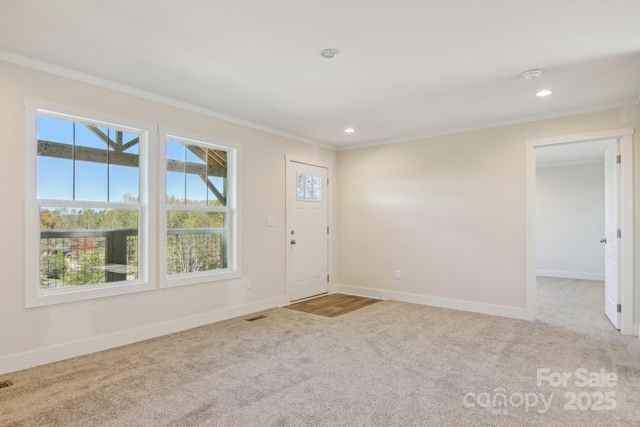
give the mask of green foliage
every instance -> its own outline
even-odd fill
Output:
[[[138,230],[138,209],[79,209],[58,207],[56,208],[42,208],[40,215],[41,230],[70,231],[57,238],[41,238],[41,274],[43,286],[65,287],[107,282],[113,280],[113,274],[105,272],[105,264],[115,262],[107,259],[108,246],[114,244],[114,240],[124,232],[127,236],[125,259],[120,258],[119,263],[127,263],[127,280],[138,278],[138,258],[137,233],[128,230]],[[170,274],[213,270],[226,267],[225,242],[225,234],[209,230],[225,228],[226,215],[222,212],[214,212],[183,210],[169,210],[167,214],[167,229],[181,231],[177,234],[168,234],[167,239],[167,269]],[[93,230],[99,233],[86,237],[74,237],[74,232],[81,232],[85,230]],[[124,201],[131,202],[138,201],[133,196],[127,195]]]
[[[167,218],[167,228],[172,229],[206,228],[223,228],[225,223],[225,214],[221,212],[183,211],[168,211]]]

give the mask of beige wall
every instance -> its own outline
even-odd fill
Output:
[[[604,246],[599,240],[605,236],[605,192],[604,162],[563,165],[547,165],[536,168],[536,268],[538,276],[563,277],[596,280],[604,280],[605,251]]]
[[[640,108],[627,108],[337,153],[176,108],[26,68],[0,62],[0,163],[2,232],[0,298],[0,358],[58,348],[74,342],[87,342],[218,310],[285,297],[284,191],[285,153],[310,158],[334,165],[330,222],[338,232],[331,235],[331,281],[347,285],[516,308],[525,307],[525,152],[523,142],[528,139],[640,125]],[[24,276],[25,260],[24,217],[24,96],[152,123],[243,144],[242,241],[243,278],[29,309],[24,309]],[[635,135],[635,173],[640,175],[640,141]],[[265,228],[265,216],[276,215],[278,227]],[[640,185],[636,185],[636,209],[640,208]],[[253,290],[245,289],[245,278],[253,279]],[[640,292],[636,291],[636,313],[640,313]],[[402,279],[394,280],[394,270],[401,270]],[[640,276],[640,267],[636,258],[636,276]],[[640,254],[640,240],[636,238],[636,247]]]
[[[165,323],[195,315],[284,296],[285,292],[285,153],[313,159],[332,165],[336,165],[336,152],[305,144],[172,107],[33,70],[0,62],[0,178],[2,193],[0,262],[2,274],[0,289],[0,357],[39,350]],[[198,134],[242,144],[242,161],[240,173],[242,180],[242,249],[243,278],[239,279],[172,288],[30,309],[24,309],[24,265],[37,260],[25,260],[24,218],[25,142],[24,97],[40,99],[113,116],[153,123]],[[265,228],[266,215],[277,216],[276,228]],[[253,279],[252,290],[246,290],[245,278]],[[335,221],[336,204],[334,202],[329,221]],[[332,238],[332,253],[337,254],[336,243]],[[329,261],[333,269],[336,264],[335,256]]]
[[[341,151],[338,157],[338,174],[340,178],[339,205],[338,284],[372,289],[385,296],[392,292],[524,309],[526,301],[525,254],[525,140],[628,127],[640,128],[640,108],[636,106],[594,113],[540,121],[388,145]],[[640,177],[640,138],[635,133],[635,174]],[[636,211],[640,205],[640,185],[636,184]],[[640,292],[636,291],[636,307],[640,308]],[[394,279],[395,270],[401,270],[401,280]],[[640,241],[636,238],[636,252],[640,254]],[[636,258],[636,277],[640,277],[640,269]],[[640,222],[636,215],[636,230],[640,230]]]

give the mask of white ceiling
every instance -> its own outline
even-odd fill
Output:
[[[79,1],[75,0],[0,0],[0,59],[24,62],[31,58],[181,101],[307,141],[340,146],[382,143],[635,104],[640,92],[640,0],[423,0],[271,0],[154,0]],[[520,73],[533,68],[544,69],[543,77],[534,81],[523,80]],[[322,59],[319,52],[329,47],[341,50],[333,60]],[[557,93],[544,99],[533,96],[540,88],[554,88]],[[345,135],[344,128],[353,127],[357,132]]]

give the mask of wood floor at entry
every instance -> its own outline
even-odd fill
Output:
[[[332,294],[293,304],[286,308],[294,310],[329,317],[337,317],[342,315],[379,302],[381,300],[342,294]]]

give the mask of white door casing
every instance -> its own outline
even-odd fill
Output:
[[[621,231],[621,237],[618,242],[619,280],[621,284],[619,298],[622,309],[620,325],[621,334],[634,335],[639,332],[633,328],[634,312],[634,248],[633,243],[634,229],[633,216],[634,218],[633,145],[634,127],[616,129],[527,140],[524,145],[526,152],[526,275],[526,319],[535,321],[536,291],[536,212],[535,206],[536,198],[536,163],[535,148],[550,145],[607,139],[613,138],[618,139],[621,157],[619,222],[618,227]]]
[[[605,184],[605,297],[605,314],[616,328],[620,330],[621,316],[618,307],[620,300],[620,282],[619,241],[617,234],[619,219],[619,195],[620,169],[617,163],[618,143],[606,150],[604,166]]]
[[[328,292],[328,167],[310,164],[287,156],[286,163],[286,237],[287,298],[289,302],[306,298]]]

